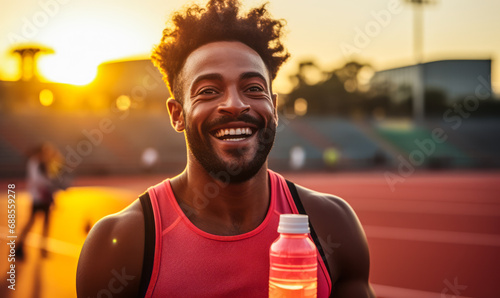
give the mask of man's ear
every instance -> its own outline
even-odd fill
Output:
[[[278,122],[278,115],[277,111],[278,99],[278,94],[273,93],[272,96],[272,100],[274,108],[274,113],[276,122]]]
[[[169,113],[172,127],[178,132],[180,132],[184,131],[185,127],[185,122],[184,117],[183,108],[182,104],[172,97],[167,100],[167,106]]]

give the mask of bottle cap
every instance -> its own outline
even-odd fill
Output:
[[[301,234],[310,233],[309,227],[308,216],[300,214],[281,214],[278,229],[278,233]]]

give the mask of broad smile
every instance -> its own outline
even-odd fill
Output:
[[[246,140],[250,138],[258,132],[256,127],[250,124],[239,122],[241,123],[232,123],[225,125],[220,126],[212,130],[210,133],[213,136],[217,139],[223,141],[232,142],[236,142]]]
[[[222,128],[215,131],[214,136],[219,139],[222,140],[233,141],[237,141],[242,140],[247,138],[253,134],[252,129],[248,127],[242,127],[240,128]]]

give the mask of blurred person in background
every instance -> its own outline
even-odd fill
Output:
[[[66,189],[69,185],[69,177],[61,173],[64,165],[64,158],[58,149],[51,142],[45,142],[34,149],[27,162],[27,188],[32,200],[32,210],[28,221],[20,234],[16,254],[19,259],[24,259],[24,246],[27,235],[34,224],[35,218],[39,212],[43,217],[43,235],[41,249],[42,257],[47,257],[46,240],[49,231],[50,215],[54,200],[54,193],[61,189]]]
[[[369,252],[364,232],[351,207],[342,199],[329,194],[319,193],[288,181],[267,167],[267,158],[274,142],[277,124],[277,95],[272,92],[272,83],[281,65],[289,56],[280,39],[283,34],[284,21],[273,19],[264,5],[241,15],[239,2],[235,0],[209,0],[206,7],[191,5],[173,15],[172,25],[163,31],[162,41],[153,54],[153,59],[164,75],[172,96],[167,102],[171,123],[176,131],[185,134],[187,146],[187,165],[183,172],[152,187],[122,212],[103,218],[92,228],[81,251],[77,272],[77,297],[269,297],[269,247],[278,236],[279,214],[306,213],[311,221],[311,236],[318,249],[317,297],[374,297],[369,281]]]

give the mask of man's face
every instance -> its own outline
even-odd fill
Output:
[[[186,138],[190,152],[208,173],[219,176],[221,172],[229,174],[231,182],[236,183],[245,181],[252,177],[259,171],[266,160],[274,141],[276,126],[275,96],[271,94],[269,76],[266,66],[258,54],[246,45],[238,42],[215,42],[203,46],[194,51],[188,57],[181,72],[184,101],[183,110],[183,116]]]

